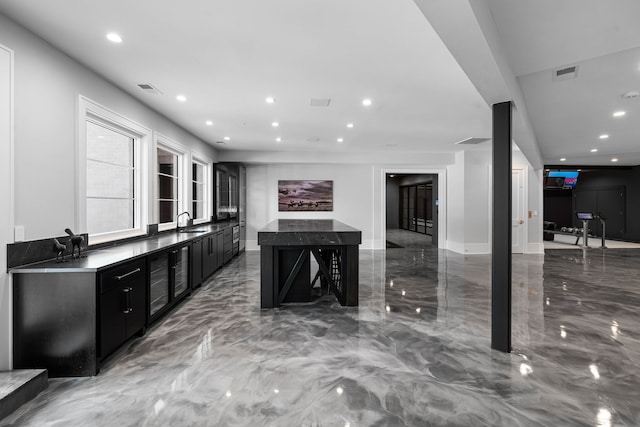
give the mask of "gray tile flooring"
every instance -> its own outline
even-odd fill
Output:
[[[259,309],[259,252],[249,252],[235,259],[171,315],[120,351],[95,378],[52,379],[48,389],[3,421],[2,425],[47,426],[538,426],[640,426],[640,293],[637,267],[640,249],[582,250],[548,250],[545,255],[514,255],[513,276],[513,352],[507,355],[490,349],[490,257],[485,255],[464,256],[428,246],[414,248],[407,239],[405,248],[361,252],[360,307],[344,308],[328,297],[309,305],[292,305],[270,311]]]

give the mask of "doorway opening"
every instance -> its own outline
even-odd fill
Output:
[[[386,248],[406,247],[404,245],[431,246],[438,247],[438,174],[408,174],[386,173]]]

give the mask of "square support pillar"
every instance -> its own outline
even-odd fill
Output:
[[[512,258],[512,151],[511,147],[512,135],[512,102],[508,101],[493,105],[493,185],[492,269],[492,315],[491,348],[504,352],[511,352],[511,328]]]

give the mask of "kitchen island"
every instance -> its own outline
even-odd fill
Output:
[[[258,232],[258,243],[261,247],[261,308],[272,308],[288,302],[308,302],[312,300],[312,286],[319,279],[322,289],[333,292],[342,306],[358,306],[359,268],[359,245],[361,241],[361,231],[333,219],[280,219],[270,223]],[[316,260],[319,269],[314,279],[310,278],[311,256]]]

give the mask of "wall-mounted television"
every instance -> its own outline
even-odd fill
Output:
[[[579,172],[575,171],[549,171],[545,179],[545,188],[552,189],[574,189],[576,186]]]

